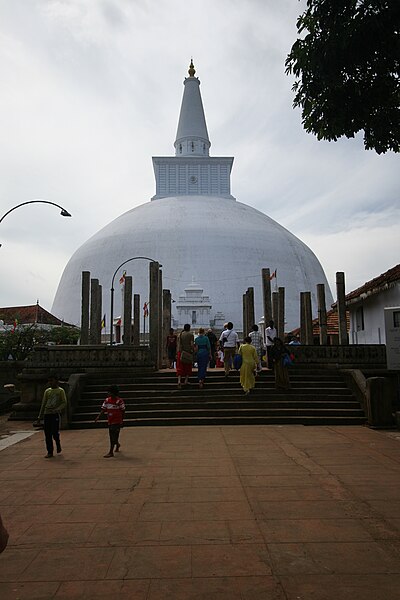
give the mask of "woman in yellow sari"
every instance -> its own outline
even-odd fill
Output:
[[[244,339],[244,343],[239,347],[239,353],[242,357],[242,364],[240,370],[240,382],[245,394],[249,394],[251,389],[255,387],[255,375],[254,373],[257,367],[258,361],[257,351],[251,343],[251,339],[249,336]]]

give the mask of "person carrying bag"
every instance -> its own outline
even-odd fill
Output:
[[[190,324],[185,324],[183,329],[178,338],[177,366],[178,384],[178,389],[182,388],[182,377],[184,377],[184,381],[183,385],[187,385],[189,376],[192,374],[192,370],[194,354],[194,336],[190,331]]]

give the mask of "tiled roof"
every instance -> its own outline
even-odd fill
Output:
[[[12,325],[16,319],[19,324],[34,324],[34,323],[50,325],[62,325],[71,326],[67,323],[65,323],[47,311],[38,304],[27,306],[8,307],[0,308],[0,319],[2,319],[6,325]]]
[[[333,309],[327,312],[327,332],[328,336],[333,335],[338,335],[339,331],[338,314],[336,310]],[[317,318],[312,321],[313,327],[313,336],[319,336],[320,330],[318,318]],[[349,333],[350,327],[350,318],[349,311],[346,311],[347,330]],[[292,335],[300,335],[300,328],[298,328],[289,333]]]
[[[346,303],[352,303],[358,300],[362,299],[362,297],[372,295],[388,289],[400,281],[400,263],[384,273],[365,283],[360,287],[346,295]]]

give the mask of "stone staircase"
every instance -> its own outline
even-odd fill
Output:
[[[178,389],[176,374],[170,370],[130,376],[126,371],[104,371],[99,374],[89,374],[78,405],[73,416],[71,427],[75,429],[96,427],[94,420],[105,397],[107,386],[113,383],[119,386],[121,396],[126,403],[125,426],[204,425],[289,424],[314,425],[362,425],[366,419],[360,404],[347,386],[341,373],[333,369],[294,367],[290,371],[292,389],[284,392],[275,390],[273,372],[265,370],[257,379],[256,386],[249,396],[244,396],[239,380],[239,374],[233,370],[227,380],[222,370],[210,369],[204,389],[198,389],[195,369],[188,386]],[[106,418],[100,422],[106,427]]]

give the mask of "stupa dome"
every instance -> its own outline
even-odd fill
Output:
[[[194,280],[210,298],[211,316],[222,312],[240,331],[242,326],[242,296],[248,287],[254,287],[256,316],[257,321],[262,315],[261,269],[267,267],[277,272],[278,285],[285,287],[286,309],[286,331],[299,325],[299,296],[301,291],[311,291],[314,316],[317,310],[316,299],[316,285],[325,283],[327,304],[332,303],[332,298],[324,272],[316,256],[304,243],[268,216],[246,204],[236,201],[230,193],[230,174],[233,158],[209,157],[210,146],[201,99],[198,79],[192,75],[186,80],[174,156],[153,158],[156,181],[156,194],[153,199],[123,214],[99,231],[76,251],[65,268],[53,303],[52,312],[67,322],[79,324],[81,300],[81,271],[90,271],[92,277],[98,278],[103,287],[103,314],[109,311],[109,291],[114,271],[123,261],[136,256],[144,256],[158,261],[162,266],[164,288],[171,290],[172,299],[176,300]],[[133,278],[134,293],[141,294],[141,304],[148,300],[148,261],[136,260],[123,267]]]

